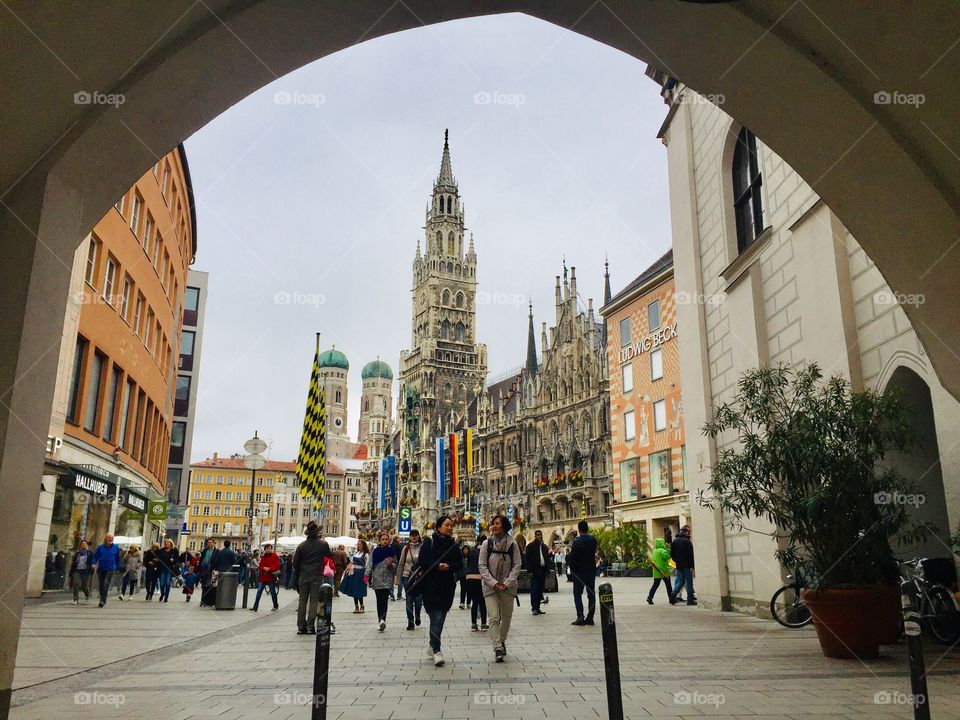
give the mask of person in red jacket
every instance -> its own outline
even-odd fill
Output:
[[[258,565],[258,589],[252,611],[257,612],[260,600],[265,588],[269,588],[273,604],[272,611],[278,611],[278,585],[281,568],[279,556],[273,550],[273,545],[266,544]]]

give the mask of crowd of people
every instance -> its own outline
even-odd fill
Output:
[[[552,568],[572,582],[576,615],[572,626],[595,625],[596,601],[595,580],[606,563],[598,559],[597,542],[584,519],[578,523],[578,534],[568,549],[547,546],[539,529],[526,545],[513,536],[510,519],[500,514],[491,518],[489,536],[479,535],[473,545],[455,541],[452,518],[442,514],[436,521],[434,533],[425,539],[414,529],[406,541],[381,531],[372,550],[362,538],[350,555],[342,544],[332,551],[313,520],[305,528],[305,539],[292,554],[277,554],[269,543],[259,552],[237,554],[227,539],[219,549],[211,538],[199,553],[179,552],[169,538],[141,553],[136,544],[121,552],[110,534],[92,551],[85,540],[72,560],[69,572],[74,604],[78,604],[80,592],[89,602],[92,576],[96,573],[100,608],[106,604],[115,578],[120,578],[119,601],[132,599],[142,583],[146,601],[168,602],[175,579],[188,603],[198,585],[201,589],[200,606],[215,606],[218,574],[238,570],[241,581],[257,588],[251,611],[257,612],[265,592],[269,592],[273,612],[279,609],[278,591],[281,586],[298,590],[297,634],[316,634],[319,620],[328,623],[331,634],[337,631],[332,619],[332,598],[347,595],[353,600],[353,614],[364,614],[368,587],[375,595],[378,632],[386,631],[391,601],[405,601],[406,630],[412,631],[421,626],[424,611],[429,622],[427,656],[438,666],[443,665],[442,636],[446,618],[454,603],[459,583],[459,609],[470,609],[471,632],[488,632],[495,662],[504,662],[514,607],[520,607],[518,591],[521,569],[529,575],[531,615],[545,615],[547,579]],[[697,605],[693,587],[694,557],[690,526],[684,525],[676,538],[657,538],[651,557],[653,582],[646,599],[652,605],[659,586],[664,584],[671,606],[682,600],[685,591],[687,605]],[[321,586],[331,586],[330,601],[320,609]]]

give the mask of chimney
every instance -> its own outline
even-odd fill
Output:
[[[570,271],[570,290],[574,305],[575,307],[576,301],[577,292],[576,277],[576,271],[575,266],[571,266]]]
[[[218,453],[216,452],[214,452],[213,455],[213,460],[216,461],[217,461],[218,457]]]

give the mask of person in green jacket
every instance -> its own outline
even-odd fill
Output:
[[[671,585],[670,578],[671,570],[669,565],[670,551],[664,539],[658,538],[655,542],[655,548],[652,555],[653,576],[654,580],[647,597],[648,604],[654,604],[653,598],[661,583],[665,586],[671,606],[677,603]]]

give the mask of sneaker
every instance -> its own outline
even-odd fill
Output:
[[[102,601],[101,600],[98,604],[98,607],[101,608],[104,606],[104,602]]]
[[[419,613],[417,613],[415,617],[415,625],[420,627],[421,623],[421,617]]]
[[[336,634],[336,628],[334,624],[332,622],[330,625],[330,633],[332,634]]]
[[[316,629],[313,627],[308,627],[306,631],[307,634],[311,634],[315,635],[316,633]]]
[[[297,633],[299,635],[304,635],[308,634],[308,630],[305,628],[298,628]]]
[[[541,615],[546,615],[545,611],[541,610],[542,609],[537,609],[532,612],[532,615],[536,616]]]
[[[653,599],[649,597],[647,597],[647,602],[649,605],[653,605],[654,603]]]
[[[118,598],[120,601],[124,601],[124,597],[122,594],[118,596]]]
[[[689,602],[685,603],[689,606],[697,606],[698,604],[699,603],[695,600],[691,601],[687,601]]]
[[[434,653],[434,665],[437,667],[443,666],[445,661],[441,652]]]
[[[414,630],[415,627],[413,622],[409,622],[409,620],[406,629],[406,630],[410,631]]]
[[[427,658],[432,660],[435,659],[435,654],[431,646],[428,645],[426,651]]]
[[[489,625],[485,623],[483,624],[481,624],[480,629],[482,631],[488,631],[489,627]]]
[[[258,612],[258,609],[254,607],[248,609],[253,612]]]
[[[478,626],[477,624],[472,624],[471,629],[472,632],[477,632],[479,631]]]
[[[271,610],[273,612],[275,612],[279,610],[279,608],[278,606],[274,606]]]
[[[500,663],[504,661],[505,654],[506,654],[504,649],[500,647],[496,647],[494,651],[495,655],[495,662]]]
[[[386,624],[385,620],[380,620],[379,625],[379,632],[383,632],[386,628]]]
[[[74,600],[71,602],[75,605],[79,605],[79,601],[78,600]]]
[[[466,608],[465,604],[461,603],[459,606],[459,609],[463,610],[467,609]]]

